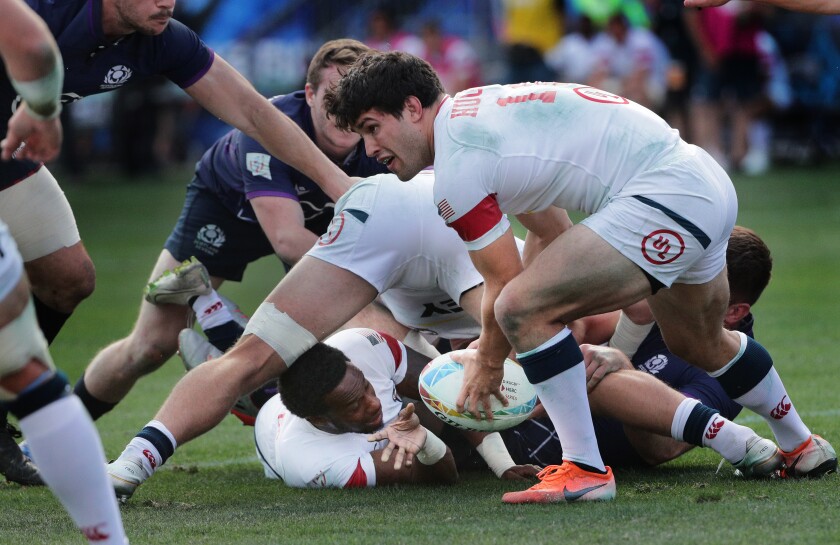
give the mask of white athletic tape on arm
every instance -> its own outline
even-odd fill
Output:
[[[635,354],[641,344],[652,329],[654,322],[640,325],[633,322],[621,311],[614,333],[609,342],[609,347],[618,349],[630,358]]]
[[[0,376],[4,376],[21,369],[34,359],[43,363],[50,369],[54,371],[55,367],[49,352],[47,342],[37,323],[33,302],[31,298],[23,312],[11,322],[0,329],[0,348],[3,352],[3,356],[0,360]],[[0,401],[13,401],[17,395],[0,387]]]
[[[404,345],[412,349],[421,354],[433,359],[441,355],[439,351],[432,345],[416,330],[411,330],[402,341]]]
[[[417,452],[416,457],[417,461],[424,465],[433,465],[440,461],[446,454],[447,448],[443,441],[430,431],[427,429],[427,436],[423,448]]]
[[[242,336],[250,334],[255,335],[272,347],[281,357],[287,366],[291,366],[297,358],[318,342],[311,332],[298,324],[287,314],[278,310],[273,303],[263,302],[250,318]]]
[[[491,470],[500,479],[505,471],[516,465],[511,457],[501,436],[497,431],[486,436],[482,442],[476,448],[477,452],[480,454]]]
[[[60,99],[63,84],[64,72],[63,63],[59,55],[52,70],[44,76],[36,80],[21,82],[10,78],[12,85],[25,103],[32,117],[39,120],[53,119],[59,115],[62,109]]]

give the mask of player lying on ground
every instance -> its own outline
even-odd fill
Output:
[[[127,544],[120,515],[107,477],[101,467],[105,460],[100,439],[92,422],[78,399],[69,393],[67,379],[56,371],[44,336],[37,324],[33,299],[21,255],[5,223],[0,218],[0,409],[16,416],[28,441],[32,455],[41,467],[41,475],[89,542],[104,544]],[[5,68],[4,73],[23,100],[9,122],[8,131],[2,143],[5,158],[16,149],[23,155],[39,160],[53,159],[59,152],[62,140],[62,129],[58,116],[61,110],[59,99],[64,71],[57,45],[44,23],[30,8],[17,0],[0,0],[0,57]],[[4,455],[13,456],[18,465],[26,468],[16,444],[12,450],[0,442]],[[8,475],[15,467],[4,464],[0,465]],[[31,475],[13,474],[19,480],[27,480]]]
[[[699,442],[721,453],[743,473],[756,474],[762,472],[752,467],[762,457],[757,454],[770,443],[759,443],[759,438],[748,429],[730,426],[718,437],[726,422],[739,414],[741,407],[727,396],[716,380],[667,351],[658,328],[654,326],[633,348],[632,361],[618,350],[588,345],[583,346],[595,431],[601,451],[607,464],[613,467],[642,467],[664,463],[686,452]],[[595,388],[604,376],[619,369],[635,368],[659,379],[685,396],[680,398],[666,388],[660,388],[656,400],[674,398],[686,410],[699,402],[720,412],[721,418],[712,418],[707,429],[702,429],[703,438],[692,438],[694,444],[679,440],[680,430],[671,430],[671,436],[648,431],[647,422],[638,425],[618,381],[601,388]],[[727,269],[731,287],[731,298],[724,322],[725,327],[753,336],[753,317],[750,310],[770,280],[772,261],[769,249],[757,234],[737,225],[730,236],[727,254]],[[562,463],[562,449],[549,418],[536,418],[501,433],[513,458],[510,463],[549,465]],[[197,332],[186,330],[182,334],[181,354],[189,368],[206,360],[211,351]],[[250,405],[252,414],[276,388],[270,383],[238,402],[240,420],[248,421],[241,411]],[[476,335],[481,327],[467,314],[458,329],[459,335]],[[615,321],[605,317],[595,323],[601,328],[610,326]],[[405,312],[409,316],[418,316],[428,305],[418,305],[414,312]],[[744,449],[752,442],[753,456],[747,457]],[[444,338],[448,337],[448,329],[444,326],[438,331]],[[655,418],[657,408],[649,411],[650,421]],[[776,460],[769,452],[765,451],[766,460]],[[764,470],[771,473],[774,468],[771,462]],[[446,441],[447,435],[432,427]],[[587,335],[581,326],[576,334]],[[216,349],[214,357],[222,355]]]
[[[589,409],[583,354],[566,324],[582,317],[624,308],[646,299],[670,350],[718,379],[729,397],[762,416],[771,428],[789,466],[804,458],[812,459],[808,472],[836,463],[836,457],[826,442],[815,439],[792,403],[766,349],[745,335],[721,327],[729,300],[725,263],[726,245],[737,214],[737,196],[727,175],[706,152],[681,140],[678,133],[654,113],[619,96],[579,84],[534,83],[474,88],[448,97],[430,64],[410,54],[392,52],[368,54],[356,62],[324,99],[338,126],[360,132],[368,152],[405,181],[434,163],[435,175],[434,201],[442,218],[460,234],[485,282],[479,350],[461,358],[468,374],[458,403],[478,414],[499,391],[504,359],[513,347],[553,424],[564,448],[562,469],[527,492],[506,494],[504,502],[563,502],[562,490],[588,490],[582,500],[609,500],[615,497],[615,479],[602,461]],[[514,214],[528,230],[525,253],[529,266],[522,268],[507,214]],[[584,212],[590,215],[573,227],[558,221],[554,207]],[[709,421],[698,406],[678,414],[680,422]]]
[[[224,280],[240,281],[248,264],[266,255],[276,254],[287,269],[296,263],[326,229],[332,217],[332,199],[307,175],[274,157],[253,137],[235,128],[218,140],[197,163],[194,178],[189,185],[181,214],[151,273],[152,280],[192,256],[198,257],[206,267],[211,285],[217,289]],[[140,377],[156,370],[176,352],[178,331],[186,325],[188,312],[180,305],[142,303],[137,320],[128,336],[111,344],[98,353],[74,388],[95,420],[111,410],[130,390]],[[315,54],[308,67],[305,89],[271,99],[271,104],[295,123],[329,159],[351,176],[366,176],[384,171],[384,167],[365,156],[362,142],[355,133],[338,130],[324,114],[322,100],[325,90],[339,78],[339,69],[347,67],[369,48],[356,40],[343,39],[326,42]],[[239,335],[228,332],[223,325],[231,317],[217,297],[209,297],[209,288],[196,304],[199,313],[216,326],[215,335],[228,337],[231,344]]]
[[[443,336],[448,329],[461,338],[474,337],[479,330],[481,291],[479,278],[456,234],[440,222],[431,199],[433,172],[424,170],[416,179],[400,185],[390,174],[373,177],[358,183],[336,204],[336,215],[330,229],[277,287],[249,321],[242,339],[226,354],[193,370],[179,382],[154,420],[141,431],[109,469],[120,496],[127,497],[173,453],[176,445],[203,433],[219,422],[240,396],[247,394],[280,375],[308,344],[307,338],[325,338],[382,293],[395,292],[390,299],[404,302],[393,313],[411,327],[428,327],[428,304],[451,299],[459,306],[444,305],[450,310],[440,318],[435,330]],[[624,371],[606,378],[614,381],[633,380],[622,394],[628,405],[646,407],[645,400],[656,399],[664,388],[666,400],[671,390],[648,375]],[[659,405],[656,420],[641,414],[638,420],[669,436],[673,427],[684,436],[686,421],[673,422],[682,397],[670,397],[670,402]],[[758,460],[747,456],[745,440],[739,455],[729,454],[728,460],[758,466],[777,458],[775,445]],[[155,467],[141,454],[145,449],[154,455]],[[704,407],[707,423],[716,412]],[[169,286],[174,293],[184,291],[176,282]],[[157,283],[160,292],[165,284]],[[692,435],[688,440],[701,441]]]

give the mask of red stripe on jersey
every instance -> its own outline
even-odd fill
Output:
[[[469,242],[477,240],[487,233],[501,221],[502,213],[499,207],[495,194],[490,194],[481,201],[472,209],[458,219],[449,224],[451,228],[454,228],[462,240]]]
[[[400,347],[400,343],[393,337],[385,333],[378,331],[378,332],[385,340],[389,348],[394,359],[395,365],[395,371],[399,369],[399,368],[402,363],[402,351]]]
[[[362,467],[361,460],[357,461],[357,466],[350,478],[344,486],[345,489],[356,488],[363,488],[367,487],[367,477]]]

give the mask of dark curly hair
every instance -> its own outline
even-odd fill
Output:
[[[730,236],[727,251],[727,264],[730,289],[730,302],[735,303],[746,303],[754,305],[771,279],[772,259],[769,249],[762,239],[752,230],[741,226],[735,226]]]
[[[292,366],[278,378],[278,389],[283,403],[291,413],[302,418],[324,415],[329,411],[324,398],[337,387],[346,374],[347,368],[347,357],[342,351],[323,343],[317,343],[298,358]]]
[[[359,58],[347,71],[336,86],[326,92],[324,100],[328,116],[332,117],[338,127],[347,130],[352,130],[360,116],[365,112],[372,109],[400,118],[407,98],[411,96],[417,97],[424,108],[429,107],[444,93],[443,86],[433,68],[424,60],[404,52],[392,51],[368,53]]]

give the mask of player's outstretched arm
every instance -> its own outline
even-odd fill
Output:
[[[806,12],[818,14],[836,14],[840,13],[840,1],[836,0],[755,0],[762,3],[769,4],[793,11]],[[714,7],[726,4],[729,0],[684,0],[684,6],[691,8]]]
[[[261,96],[245,78],[218,55],[206,75],[184,90],[210,112],[255,139],[273,155],[315,181],[334,202],[351,186],[351,180],[337,165],[328,159],[293,121],[275,108],[265,97]]]
[[[370,441],[389,440],[388,444],[381,450],[376,450],[372,453],[378,484],[413,483],[432,483],[451,484],[457,482],[458,476],[452,451],[436,436],[421,425],[418,417],[414,412],[414,405],[410,402],[399,414],[398,418],[381,430],[369,436]]]
[[[60,97],[63,81],[63,66],[58,48],[52,35],[43,20],[24,3],[17,0],[0,0],[0,12],[4,13],[0,21],[0,53],[13,86],[23,101],[9,121],[5,137],[2,142],[2,160],[10,160],[13,154],[19,159],[26,158],[37,161],[47,161],[56,157],[61,149],[62,129],[58,116],[61,110]]]

